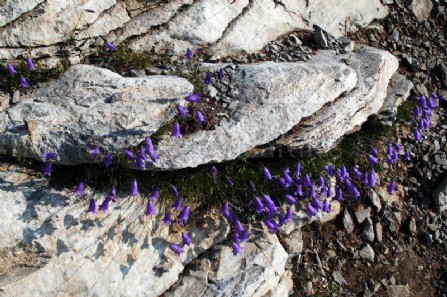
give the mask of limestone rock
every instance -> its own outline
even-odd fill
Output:
[[[436,206],[437,210],[441,212],[447,210],[447,176],[439,185],[435,190],[432,195],[433,195],[433,200]]]
[[[144,217],[144,202],[137,197],[117,197],[116,202],[111,204],[110,211],[106,214],[101,212],[96,216],[85,213],[90,198],[95,198],[98,204],[104,199],[105,194],[94,194],[87,191],[86,196],[81,199],[73,196],[70,190],[57,191],[38,184],[39,179],[27,176],[19,170],[14,171],[1,165],[0,208],[2,215],[0,250],[0,272],[9,276],[0,280],[3,297],[16,296],[85,296],[91,294],[97,296],[159,296],[175,283],[187,264],[209,248],[223,242],[229,230],[228,225],[217,215],[210,213],[195,219],[195,225],[187,224],[186,228],[193,238],[193,244],[184,248],[185,252],[179,257],[169,250],[170,243],[181,243],[181,233],[159,223],[164,213],[159,208],[159,214],[153,218]],[[246,247],[247,257],[252,256],[253,269],[257,270],[256,287],[263,288],[263,277],[272,282],[278,283],[280,276],[275,276],[273,269],[261,251],[252,244]],[[275,236],[271,235],[262,245],[262,251],[267,251],[268,258],[283,275],[286,255]],[[255,265],[263,263],[265,269]],[[242,261],[242,258],[236,258],[231,261]],[[225,257],[234,257],[226,252]],[[225,247],[226,251],[231,253],[229,248]]]
[[[430,17],[430,13],[433,7],[433,5],[432,0],[413,0],[411,4],[410,3],[410,8],[411,10],[419,21],[423,21],[429,18]]]
[[[33,9],[37,6],[46,0],[5,0],[2,2],[0,2],[0,14],[2,17],[0,20],[0,27],[2,27],[6,24],[16,19],[21,15]]]
[[[239,155],[255,147],[269,142],[288,131],[304,118],[311,115],[328,103],[339,97],[342,93],[351,91],[357,82],[354,70],[332,56],[332,58],[315,59],[309,62],[293,63],[278,63],[270,62],[248,65],[242,65],[236,68],[233,78],[234,84],[239,94],[233,101],[229,111],[229,120],[221,120],[214,130],[200,131],[175,140],[167,139],[160,142],[158,148],[160,159],[155,163],[147,164],[147,167],[168,170],[195,167],[201,164],[235,159]]]
[[[243,244],[243,249],[241,254],[237,256],[233,256],[230,244],[219,245],[211,249],[209,253],[213,255],[211,260],[205,259],[201,259],[196,266],[200,270],[205,269],[205,273],[199,274],[196,272],[187,273],[178,284],[176,284],[166,296],[184,296],[188,292],[194,292],[200,296],[245,296],[249,297],[260,296],[286,296],[279,293],[284,292],[288,292],[292,286],[290,274],[285,272],[285,266],[288,256],[275,235],[270,234],[262,229],[255,230],[253,233],[253,240]]]
[[[398,63],[397,59],[388,52],[368,47],[364,47],[355,53],[345,57],[339,56],[341,62],[345,62],[356,71],[357,77],[357,84],[355,88],[332,102],[327,104],[312,116],[302,121],[289,132],[275,141],[275,145],[288,148],[292,151],[297,151],[305,155],[312,155],[316,152],[326,152],[337,144],[343,135],[354,132],[360,128],[361,124],[365,122],[369,116],[378,112],[382,106],[387,95],[387,90],[388,84],[393,74],[397,71]],[[322,51],[315,59],[332,61],[331,53],[327,51]]]
[[[125,148],[137,145],[172,117],[176,104],[185,102],[183,98],[193,91],[193,87],[187,80],[172,76],[152,76],[145,78],[125,78],[109,70],[87,65],[76,65],[66,72],[63,77],[44,86],[32,93],[31,98],[23,99],[15,105],[0,113],[0,152],[7,155],[29,157],[41,160],[44,152],[53,151],[58,153],[57,163],[69,165],[91,162],[101,162],[91,158],[87,151],[96,145],[113,154],[120,152]]]
[[[338,38],[344,35],[347,31],[350,32],[367,25],[375,19],[380,19],[385,17],[388,13],[388,8],[382,4],[380,0],[361,0],[357,1],[341,0],[313,0],[308,2],[307,14],[310,25],[316,25],[320,27],[325,31]]]
[[[392,77],[389,84],[386,98],[383,105],[380,109],[379,114],[379,119],[381,120],[382,124],[391,125],[395,120],[397,116],[397,108],[408,98],[413,87],[413,83],[405,78],[404,76],[396,72]]]
[[[375,255],[374,251],[370,245],[368,244],[366,244],[359,252],[360,257],[364,258],[365,259],[368,261],[373,263],[374,261]]]
[[[347,210],[345,209],[343,216],[343,225],[347,233],[349,234],[353,232],[355,227],[352,218]]]

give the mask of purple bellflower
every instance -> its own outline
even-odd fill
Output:
[[[235,215],[230,211],[228,202],[226,202],[223,206],[221,211],[222,215],[226,218],[229,223],[234,223],[236,219]]]
[[[171,225],[172,221],[172,216],[171,212],[168,212],[165,216],[163,220],[163,223],[166,225]]]
[[[173,185],[171,185],[171,190],[173,195],[178,198],[180,197],[177,187]]]
[[[264,212],[264,205],[259,197],[255,197],[254,201],[253,199],[253,204],[257,213],[261,213]]]
[[[179,215],[178,220],[178,224],[182,226],[184,226],[185,222],[188,220],[190,211],[190,207],[189,206],[185,206]]]
[[[182,248],[183,247],[178,246],[180,245],[175,244],[172,244],[171,243],[170,248],[173,252],[179,256],[184,252]]]
[[[334,198],[334,199],[338,201],[342,201],[344,200],[343,193],[341,187],[337,186],[336,189],[336,194]]]
[[[131,196],[139,196],[140,194],[138,190],[138,186],[137,181],[138,180],[134,179],[131,184]]]
[[[188,59],[193,59],[193,55],[194,55],[193,51],[189,48],[187,48],[186,53],[187,60]]]
[[[313,186],[313,184],[310,178],[309,174],[306,173],[304,176],[303,184],[304,186],[309,188],[309,187]]]
[[[89,204],[88,208],[86,212],[88,213],[97,214],[96,204],[94,199],[92,197],[89,202]]]
[[[183,245],[188,245],[188,246],[192,243],[192,239],[188,234],[184,233],[182,233],[182,245],[185,246]]]
[[[22,89],[26,89],[26,88],[30,87],[30,86],[27,81],[25,77],[23,76],[21,76],[20,79],[20,85]]]
[[[151,139],[149,137],[145,139],[145,145],[146,149],[148,152],[151,151],[155,151],[155,148],[153,144]]]
[[[100,151],[99,147],[95,147],[97,148],[91,149],[90,148],[89,153],[91,157],[96,157],[101,155],[101,149]]]
[[[293,213],[290,207],[289,208],[288,207],[284,217],[284,223],[286,224],[292,221],[293,217]]]
[[[186,117],[188,113],[189,112],[187,108],[182,106],[183,105],[177,105],[177,107],[176,108],[178,113],[180,117]]]
[[[264,166],[263,169],[263,176],[264,180],[271,180],[272,178],[271,174],[268,169]]]
[[[387,192],[390,194],[393,194],[395,190],[395,187],[396,185],[394,180],[393,179],[387,188]]]
[[[107,212],[109,208],[109,205],[112,200],[112,198],[110,198],[109,196],[105,198],[105,199],[99,207],[99,210],[103,212]]]
[[[221,80],[222,80],[224,76],[224,72],[222,68],[220,68],[220,70],[218,72],[218,79]]]
[[[309,203],[307,203],[306,208],[308,216],[311,217],[315,216],[317,214],[317,210]]]
[[[159,157],[154,150],[149,150],[148,152],[149,156],[152,161],[153,162],[157,161],[159,158]]]
[[[46,162],[50,160],[51,159],[55,159],[57,157],[57,153],[51,152],[45,152],[43,156],[45,161]]]
[[[368,161],[370,165],[374,165],[378,163],[378,158],[377,158],[370,154],[368,157]]]
[[[417,118],[421,117],[422,113],[422,108],[420,106],[416,106],[414,110],[413,115]]]
[[[124,154],[128,159],[133,160],[136,158],[134,153],[131,151],[127,149],[125,149],[124,152]]]
[[[84,189],[85,187],[83,182],[80,182],[76,188],[74,190],[74,194],[79,197],[82,197],[84,194]]]
[[[353,167],[352,170],[353,173],[355,178],[360,179],[362,176],[364,174],[355,167]]]
[[[160,193],[160,189],[158,188],[154,188],[149,197],[149,199],[154,200],[156,200],[158,197]]]
[[[335,173],[334,170],[334,169],[331,165],[327,164],[324,167],[325,172],[329,175],[327,176],[333,177]]]
[[[301,164],[299,163],[298,162],[295,166],[294,174],[296,178],[300,178],[299,177],[301,173]]]
[[[238,244],[234,242],[232,244],[232,251],[234,256],[235,256],[241,253],[242,249],[239,244]]]
[[[239,232],[238,237],[241,243],[242,242],[247,241],[249,236],[249,231],[245,229],[240,233]]]
[[[317,186],[320,188],[324,188],[325,186],[325,181],[323,177],[323,176],[320,175],[317,182]]]
[[[106,153],[106,154],[103,159],[103,163],[106,167],[110,167],[113,164],[112,159],[112,155],[110,153]]]
[[[323,204],[318,198],[314,198],[313,203],[312,201],[312,205],[318,212],[318,210],[322,210],[323,208]]]
[[[178,122],[175,122],[173,126],[172,133],[172,137],[174,138],[178,138],[182,137],[181,131],[180,130],[180,126]]]
[[[151,200],[149,200],[147,204],[147,208],[145,214],[147,216],[155,215],[154,216],[158,213],[157,212],[154,205],[153,204]]]
[[[292,205],[296,203],[297,201],[298,200],[294,197],[288,194],[286,194],[285,197],[286,202],[288,205]]]
[[[404,160],[407,161],[411,161],[411,159],[410,152],[408,151],[406,151],[404,155]]]
[[[416,141],[420,141],[422,140],[422,136],[420,132],[418,132],[420,131],[416,129],[414,132],[414,137]]]
[[[108,47],[109,52],[112,52],[116,50],[116,46],[114,45],[113,44],[113,43],[107,41],[106,44],[107,49]]]
[[[7,64],[7,70],[10,77],[15,76],[13,75],[17,74],[17,71],[15,69],[12,64]]]
[[[27,67],[28,71],[32,71],[35,70],[35,65],[34,65],[32,60],[29,56],[27,59]]]
[[[208,71],[205,76],[204,81],[205,84],[211,84],[212,80],[212,73]]]
[[[202,125],[207,122],[206,121],[206,120],[203,115],[199,110],[196,110],[195,113],[195,118],[197,122],[198,125]]]
[[[52,163],[46,163],[43,168],[42,171],[42,172],[44,175],[45,176],[51,176],[52,172]]]
[[[328,200],[324,200],[322,210],[327,213],[330,213],[331,211],[331,206],[329,201]]]
[[[182,206],[182,199],[183,198],[179,197],[178,198],[174,204],[173,207],[176,211],[180,211]]]
[[[371,148],[370,154],[377,157],[378,155],[378,150],[376,148],[372,147]]]
[[[186,101],[193,103],[200,103],[201,101],[201,94],[199,93],[195,93],[188,95],[186,98],[185,97]]]
[[[238,234],[243,232],[245,229],[242,224],[238,219],[236,219],[234,224],[235,226],[236,231]]]

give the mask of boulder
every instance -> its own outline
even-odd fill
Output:
[[[96,145],[113,154],[121,152],[126,148],[137,145],[157,130],[173,117],[176,104],[185,102],[183,98],[193,91],[193,86],[185,79],[172,76],[152,76],[145,78],[125,78],[109,70],[89,65],[77,65],[72,67],[59,79],[39,88],[28,98],[23,98],[16,104],[4,111],[0,112],[0,152],[7,155],[29,157],[41,160],[44,152],[51,151],[58,153],[57,163],[68,165],[101,161],[92,159],[87,151]]]

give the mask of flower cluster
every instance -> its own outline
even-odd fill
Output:
[[[13,65],[8,63],[6,68],[7,68],[8,75],[12,78],[14,76],[18,73],[16,69],[15,69]],[[30,86],[28,82],[27,81],[25,76],[21,75],[19,80],[20,84],[20,87],[23,89],[29,88]],[[35,70],[35,66],[31,58],[29,56],[26,61],[27,66],[27,70],[30,72]]]

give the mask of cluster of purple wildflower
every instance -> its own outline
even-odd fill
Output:
[[[423,138],[423,131],[429,129],[431,125],[431,118],[434,110],[441,104],[446,101],[443,97],[438,95],[432,92],[429,98],[424,95],[417,97],[417,105],[414,110],[413,114],[417,122],[417,126],[413,133],[415,141],[421,141]]]
[[[6,69],[7,67],[8,74],[11,78],[17,74],[18,74],[17,70],[15,69],[13,65],[8,63]],[[20,87],[23,89],[29,88],[30,86],[28,82],[27,81],[25,76],[21,75],[19,80],[20,82]],[[29,56],[26,61],[28,71],[31,72],[35,70],[35,66],[31,58]]]
[[[137,153],[132,152],[134,151],[128,150],[129,149],[124,150],[124,154],[127,159],[134,162],[136,168],[141,169],[145,168],[146,160],[151,160],[152,162],[156,162],[159,158],[158,154],[156,152],[155,147],[153,144],[152,140],[148,137],[143,144],[141,144],[139,148]]]
[[[199,109],[194,109],[194,118],[198,126],[204,125],[207,121]],[[201,93],[194,93],[187,96],[185,100],[192,104],[196,104],[201,103]],[[182,118],[187,118],[190,112],[188,108],[178,104],[176,108],[178,116]],[[180,124],[178,122],[174,122],[172,130],[172,138],[179,138],[183,136],[181,132]],[[213,74],[209,71],[205,74],[204,83],[207,84],[211,84]],[[186,56],[189,60],[193,59],[194,54],[192,50],[188,48],[186,52]],[[217,78],[222,81],[224,74],[222,67],[217,74]]]

